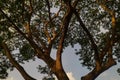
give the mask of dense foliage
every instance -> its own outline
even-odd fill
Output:
[[[61,48],[65,48],[70,45],[75,46],[73,45],[78,44],[82,47],[77,52],[76,50],[76,54],[80,56],[80,59],[83,65],[90,69],[94,70],[95,69],[97,65],[97,61],[99,61],[103,68],[109,60],[109,55],[111,60],[111,58],[116,61],[120,62],[120,38],[119,40],[120,34],[120,1],[118,0],[70,0],[66,1],[58,0],[0,0],[0,78],[5,78],[8,76],[7,69],[13,69],[13,65],[9,62],[9,58],[7,58],[5,52],[6,52],[3,47],[2,44],[4,42],[6,43],[10,51],[13,58],[19,63],[24,63],[24,61],[35,60],[36,56],[44,61],[50,66],[47,67],[51,68],[51,64],[49,65],[44,58],[46,56],[50,56],[42,53],[50,53],[52,48],[54,48],[62,53],[64,51],[59,49],[62,38],[64,38],[64,39],[62,43],[63,47]],[[71,14],[69,14],[69,7],[70,7],[71,10],[71,5],[72,7]],[[104,70],[102,71],[104,71],[113,65],[115,65],[115,63]],[[68,17],[66,20],[66,16],[68,12]],[[115,17],[115,25],[113,21],[113,20]],[[110,53],[109,51],[112,47],[112,51]],[[101,58],[100,61],[95,58]],[[45,67],[41,68],[41,65],[39,69],[45,69],[43,68]],[[40,52],[37,52],[39,48]],[[42,56],[41,58],[41,54],[45,56]],[[75,6],[73,5],[76,4]],[[68,25],[67,27],[65,26]],[[48,71],[49,73],[49,68]]]

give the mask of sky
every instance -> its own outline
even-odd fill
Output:
[[[89,72],[90,71],[85,68],[86,67],[82,67],[82,64],[81,66],[79,59],[78,61],[79,57],[80,56],[75,55],[75,52],[73,48],[69,46],[70,47],[67,47],[64,51],[62,58],[63,58],[63,66],[70,80],[80,80],[80,77],[83,76]],[[35,60],[37,61],[32,62],[34,61],[30,61],[30,62],[23,65],[22,65],[25,69],[30,75],[38,80],[42,80],[43,76],[42,74],[39,74],[37,69],[35,68],[40,64],[44,65],[46,64],[42,61],[38,59]],[[114,66],[108,70],[104,72],[97,78],[95,79],[98,80],[120,80],[120,76],[118,74],[116,70],[120,67],[120,65],[116,66]],[[4,80],[24,80],[19,72],[15,69],[14,71],[10,72],[8,73],[10,73],[8,78]],[[52,51],[53,54],[51,55],[54,59],[55,55],[55,50]],[[77,46],[76,44],[75,48],[79,48],[78,44]],[[2,80],[1,78],[0,80]]]
[[[63,66],[70,80],[80,80],[81,76],[87,75],[86,74],[90,71],[85,68],[87,67],[83,67],[80,63],[79,58],[79,56],[75,55],[75,52],[73,48],[69,46],[70,47],[68,47],[65,49],[62,57],[63,61]],[[30,62],[23,65],[22,63],[22,65],[24,68],[30,75],[38,80],[42,80],[42,79],[44,75],[40,74],[36,68],[39,64],[45,65],[46,64],[42,61],[38,59],[35,60],[37,61],[32,62],[34,61],[30,61]],[[116,70],[118,69],[116,68],[120,68],[120,65],[116,65],[118,66],[114,66],[108,70],[104,72],[95,79],[98,80],[120,80],[120,76],[118,74]],[[5,79],[3,80],[18,80],[24,80],[20,73],[15,69],[13,70],[15,71],[9,72],[9,77],[6,79]],[[52,56],[54,59],[55,55],[55,49],[54,51],[53,49],[51,57]],[[74,47],[77,48],[77,49],[81,47],[77,45]],[[55,8],[54,11],[56,11]],[[0,79],[0,80],[2,80],[2,79]]]

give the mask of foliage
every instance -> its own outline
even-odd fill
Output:
[[[85,0],[86,1],[81,2],[81,6],[83,6],[80,12],[81,17],[84,21],[86,26],[90,32],[93,36],[96,44],[97,44],[99,52],[101,52],[105,46],[106,38],[107,37],[111,35],[111,18],[110,14],[109,14],[104,10],[103,10],[99,4],[96,4],[96,1],[92,0],[93,1],[89,1]],[[94,52],[92,48],[91,49],[91,44],[89,43],[88,38],[86,38],[84,39],[83,35],[82,38],[83,41],[87,41],[88,42],[83,42],[79,40],[80,46],[81,44],[81,48],[78,52],[77,50],[77,53],[75,53],[80,55],[80,60],[82,60],[82,62],[83,66],[87,66],[90,69],[92,69],[95,63],[94,59],[93,55],[94,57]],[[103,0],[103,2],[109,9],[114,10],[117,15],[116,19],[119,19],[120,16],[119,14],[120,12],[118,9],[119,9],[119,1],[114,0],[110,1],[107,1],[105,4]],[[114,49],[113,52],[115,52],[112,54],[118,54],[120,53],[115,51],[114,50],[118,50],[119,51],[119,46],[120,42],[117,42],[115,47]],[[118,55],[116,55],[117,59],[119,59]],[[119,23],[118,20],[116,24]],[[119,30],[116,31],[120,32]],[[87,34],[84,34],[85,37],[86,37],[85,35]],[[82,34],[77,35],[79,36],[80,35]],[[89,2],[89,6],[88,4]],[[118,26],[117,28],[119,28]],[[82,36],[79,37],[80,38]]]
[[[50,67],[49,69],[48,66],[43,67],[39,65],[37,68],[38,68],[38,72],[42,73],[43,74],[47,74],[49,76],[45,76],[42,80],[55,80],[55,77],[54,79],[53,74],[51,70],[50,71]]]
[[[13,67],[11,63],[9,63],[9,60],[5,57],[7,56],[4,56],[0,51],[0,79],[3,79],[7,77],[8,75],[7,70],[9,69],[11,72],[13,69]]]
[[[21,47],[23,48],[20,48],[20,54],[22,55],[23,59],[24,60],[28,60],[34,57],[34,51],[29,44],[25,44]]]
[[[49,1],[49,5],[48,6],[47,0],[1,0],[0,3],[0,45],[5,41],[9,48],[12,55],[18,63],[19,62],[24,63],[24,61],[28,61],[31,59],[35,60],[34,59],[35,55],[41,59],[45,58],[40,55],[39,57],[37,53],[38,49],[43,51],[41,51],[43,56],[44,55],[43,53],[51,52],[51,48],[59,49],[59,45],[61,38],[62,35],[65,30],[64,31],[62,26],[64,26],[63,21],[67,12],[66,8],[67,4],[65,1],[55,0]],[[92,35],[93,40],[95,44],[96,44],[98,49],[98,53],[101,53],[106,47],[106,43],[110,40],[112,35],[113,35],[112,28],[113,25],[111,15],[108,11],[103,9],[100,5],[99,3],[103,3],[108,9],[113,10],[114,10],[115,14],[116,21],[115,38],[115,42],[112,48],[113,48],[113,55],[119,63],[120,59],[120,39],[119,41],[120,31],[120,1],[118,0],[109,0],[111,1],[105,0],[101,1],[93,0],[81,0],[80,2],[79,0],[75,9],[79,14],[81,19],[88,31],[90,35]],[[72,15],[67,31],[63,44],[63,48],[65,48],[70,45],[75,46],[73,45],[78,44],[82,47],[75,53],[80,56],[81,64],[89,69],[94,69],[96,65],[95,54],[95,50],[88,34],[80,23],[75,15]],[[5,75],[3,78],[7,77],[7,69],[9,69],[9,67],[13,67],[14,66],[9,66],[7,65],[11,65],[9,61],[5,61],[6,58],[5,55],[0,57],[1,61],[0,64],[3,66],[0,66],[0,75],[2,78],[1,73]],[[39,66],[41,73],[48,74],[49,70],[48,65],[47,67],[43,67]],[[103,64],[102,65],[108,61],[107,56],[109,56],[107,51],[102,60]],[[78,0],[71,0],[71,5],[74,1]],[[15,50],[19,51],[14,53],[13,51],[17,51]],[[1,48],[0,46],[0,51],[2,50]],[[5,65],[1,64],[4,63]],[[43,79],[46,80],[46,78]]]
[[[119,67],[117,71],[119,74],[120,76],[120,69]]]

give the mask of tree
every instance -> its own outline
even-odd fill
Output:
[[[76,54],[80,55],[80,60],[82,60],[82,64],[92,70],[91,72],[81,78],[81,80],[93,80],[103,72],[111,67],[116,64],[116,62],[113,56],[115,56],[119,61],[119,50],[120,42],[119,35],[120,37],[119,20],[120,22],[119,16],[120,18],[119,12],[120,6],[118,5],[120,2],[116,0],[107,1],[105,0],[101,1],[97,0],[90,0],[92,1],[86,0],[80,0],[82,1],[76,0],[55,0],[57,1],[51,0],[20,0],[22,1],[16,0],[1,0],[0,3],[0,45],[1,49],[0,50],[0,54],[3,59],[2,63],[5,59],[9,60],[9,62],[3,62],[7,65],[4,65],[0,66],[0,76],[5,74],[4,79],[7,75],[6,71],[8,63],[10,68],[14,66],[21,74],[25,80],[36,80],[30,76],[29,75],[23,68],[19,63],[22,63],[23,61],[27,61],[31,59],[34,59],[35,56],[44,61],[47,65],[53,74],[55,74],[58,79],[59,80],[69,80],[65,72],[61,62],[62,58],[63,50],[65,47],[79,43],[81,47],[80,51],[77,51]],[[54,59],[50,56],[52,48],[56,48],[56,59]],[[16,49],[19,53],[13,53]],[[105,30],[105,32],[101,32],[101,29]],[[52,11],[53,8],[56,11]]]

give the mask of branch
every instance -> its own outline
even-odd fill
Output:
[[[92,47],[95,52],[95,59],[97,63],[96,64],[98,63],[100,66],[100,59],[98,53],[99,55],[98,50],[98,48],[95,42],[94,41],[93,37],[89,31],[86,27],[82,20],[81,19],[78,12],[73,8],[74,12],[74,13],[76,16],[81,26],[86,33],[88,37],[90,40]]]
[[[59,35],[62,29],[61,27],[59,32],[57,32],[55,31],[55,27],[52,27],[52,31],[51,29],[52,33],[51,32],[52,36],[51,37],[49,31],[48,33],[47,25],[51,23],[52,24],[54,23],[52,21],[58,16],[60,11],[61,11],[62,7],[63,6],[61,6],[57,13],[52,17],[50,17],[51,20],[45,22],[44,30],[45,34],[47,37],[48,43],[48,47],[46,51],[49,52],[50,52],[50,51],[52,47],[52,45],[55,40]],[[50,55],[49,53],[48,55]]]
[[[26,22],[24,26],[25,28],[25,30],[29,38],[32,38],[31,30],[30,26],[30,22]]]
[[[33,1],[29,0],[29,5],[26,4],[26,7],[27,5],[29,9],[28,14],[29,15],[26,15],[28,19],[28,20],[25,24],[24,26],[28,35],[28,37],[32,38],[32,35],[30,25],[32,16],[33,10],[32,2]],[[23,0],[24,5],[23,3],[23,8],[24,10],[24,6],[25,4]]]
[[[18,61],[15,61],[15,60],[12,56],[9,49],[5,43],[4,41],[2,44],[2,46],[4,50],[6,55],[15,68],[19,71],[24,78],[26,80],[37,80],[33,78],[31,76],[27,74],[23,67],[16,62]]]
[[[94,80],[102,73],[106,70],[115,65],[116,65],[116,62],[112,61],[109,63],[108,63],[103,67],[102,67],[98,70],[95,68],[90,72],[86,75],[82,77],[81,76],[81,80],[88,80],[88,79],[90,80]]]
[[[34,36],[37,43],[39,44],[40,43],[42,47],[42,49],[46,50],[47,48],[45,42],[43,42],[43,40],[38,36],[40,35],[35,34]],[[38,32],[38,34],[39,34],[39,33]]]
[[[50,8],[50,4],[49,0],[45,0],[48,8],[49,19],[51,22],[51,15]]]
[[[116,27],[115,24],[116,26],[116,21],[115,14],[114,10],[112,10],[106,7],[104,3],[99,3],[99,1],[97,0],[95,1],[102,7],[104,11],[108,12],[111,16],[112,18],[111,17],[112,23],[112,34],[114,39]]]
[[[43,57],[41,56],[43,52],[41,48],[37,46],[37,44],[30,38],[25,35],[17,26],[7,15],[3,12],[1,8],[0,7],[0,12],[2,12],[2,13],[9,22],[13,25],[15,30],[25,38],[35,50],[36,52],[37,57],[39,55],[40,55],[39,58],[40,56]]]
[[[44,26],[44,32],[47,38],[48,44],[50,44],[51,40],[50,33],[48,31],[47,26]]]
[[[33,10],[32,0],[29,0],[30,6],[30,13],[32,16]]]
[[[63,18],[63,22],[62,20],[63,23],[60,24],[62,24],[61,27],[62,31],[61,32],[62,34],[60,38],[59,45],[58,43],[57,57],[59,60],[60,62],[61,60],[61,55],[62,53],[64,40],[67,33],[68,27],[73,14],[73,12],[71,4],[71,0],[66,0],[68,1],[63,0],[67,7],[67,9],[66,13]],[[75,0],[73,4],[74,8],[76,7],[79,0]]]
[[[108,52],[108,57],[109,55],[108,59],[110,60],[113,59],[112,54],[112,47],[114,44],[114,42],[116,34],[116,21],[115,14],[114,10],[112,10],[106,7],[107,6],[103,3],[100,3],[99,0],[96,0],[97,3],[102,7],[104,11],[108,12],[111,16],[112,24],[112,37],[108,36],[110,37],[106,37],[107,41],[106,45],[103,50],[102,53],[103,51],[102,55],[102,59],[107,52]],[[104,0],[104,2],[105,2],[105,1]]]
[[[1,8],[0,7],[0,12],[2,12],[2,13],[5,17],[14,27],[14,29],[18,31],[18,33],[19,33],[24,37],[27,39],[27,38],[23,32],[18,28],[8,16],[3,12]]]
[[[73,8],[75,8],[80,0],[75,0],[72,5]]]
[[[63,49],[63,45],[65,37],[67,33],[69,24],[73,14],[73,12],[70,5],[68,3],[67,8],[67,10],[65,16],[64,14],[63,20],[61,24],[62,29],[61,34],[60,40],[58,46],[56,58],[56,62],[58,65],[56,66],[62,66],[61,63],[61,58]]]

